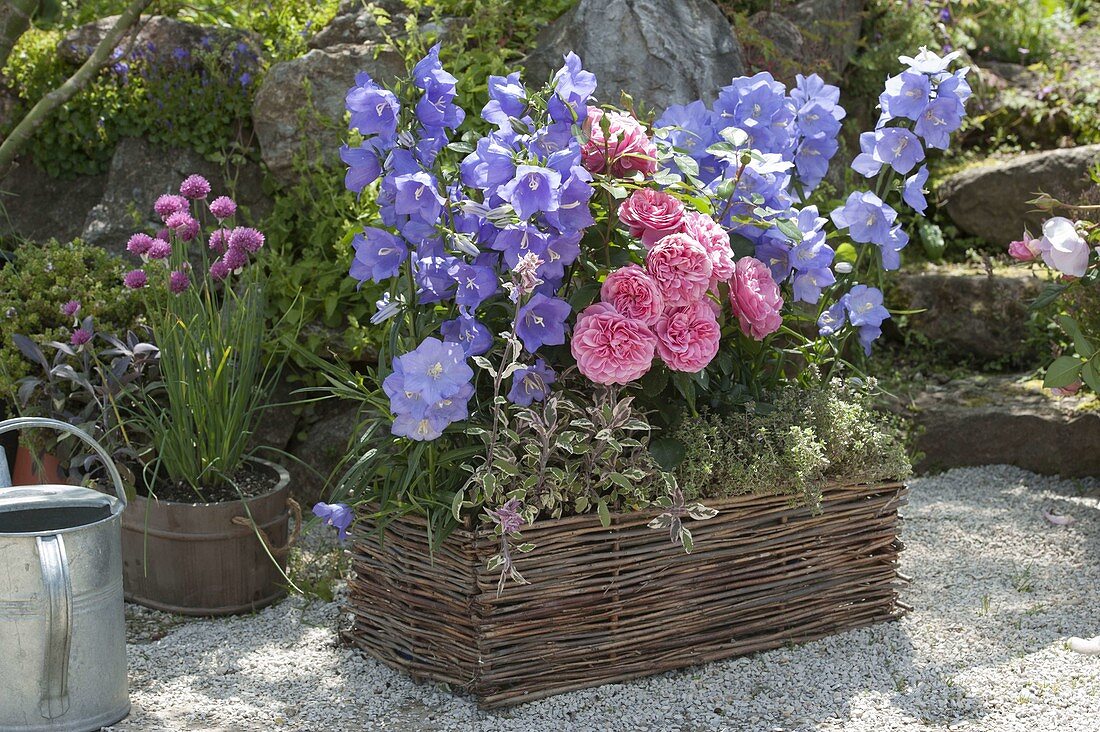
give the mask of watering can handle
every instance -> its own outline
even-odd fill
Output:
[[[0,434],[11,431],[29,428],[48,428],[68,433],[78,438],[84,442],[91,448],[104,464],[115,486],[116,494],[123,507],[127,504],[126,494],[122,479],[108,452],[84,431],[68,423],[53,419],[37,417],[24,417],[11,419],[0,422]],[[0,487],[10,484],[10,479],[7,475],[6,459],[0,454]]]

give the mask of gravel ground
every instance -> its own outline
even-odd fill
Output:
[[[850,632],[795,648],[783,649],[627,683],[572,693],[495,713],[479,712],[471,701],[435,684],[419,684],[335,642],[338,606],[290,600],[253,616],[178,624],[131,610],[131,623],[140,626],[130,645],[132,716],[112,730],[335,730],[466,731],[651,730],[664,732],[838,730],[877,732],[892,730],[1087,731],[1100,730],[1100,656],[1081,656],[1067,649],[1068,636],[1100,634],[1100,482],[1060,480],[996,466],[956,470],[913,481],[904,537],[903,571],[914,579],[903,598],[916,609],[900,621]],[[1043,515],[1044,510],[1074,518],[1068,526],[1052,525]]]

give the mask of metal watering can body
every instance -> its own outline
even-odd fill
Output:
[[[67,432],[86,442],[105,464],[115,486],[118,498],[88,488],[54,485],[11,487],[5,456],[0,449],[0,732],[83,732],[114,724],[129,714],[121,549],[121,513],[127,503],[121,477],[106,451],[81,430],[62,422],[37,417],[0,421],[0,433],[31,427],[43,427]]]

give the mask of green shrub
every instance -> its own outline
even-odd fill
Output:
[[[25,335],[41,345],[52,340],[68,341],[73,319],[62,314],[61,306],[74,298],[81,303],[80,315],[93,317],[96,331],[120,334],[135,326],[140,312],[140,301],[121,284],[126,267],[122,260],[97,247],[86,245],[77,240],[71,243],[51,242],[41,246],[27,244],[17,249],[9,263],[0,270],[0,397],[12,401],[16,390],[15,383],[33,370],[14,345],[12,337],[17,334]]]

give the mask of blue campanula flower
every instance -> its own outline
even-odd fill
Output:
[[[897,270],[900,266],[900,250],[904,248],[908,243],[909,239],[908,235],[900,225],[895,225],[891,230],[888,240],[880,247],[882,266],[884,270],[889,271]]]
[[[362,192],[363,188],[373,182],[382,174],[382,163],[372,141],[365,141],[359,146],[354,148],[344,145],[340,148],[340,156],[342,161],[349,166],[345,179],[345,187],[349,190],[358,194]]]
[[[405,242],[390,232],[383,229],[368,227],[361,233],[354,236],[352,242],[354,257],[350,269],[350,276],[362,283],[369,279],[375,282],[382,282],[397,275],[400,266],[408,256],[408,248]]]
[[[963,114],[959,108],[959,103],[957,99],[949,96],[942,96],[932,101],[924,110],[914,126],[914,131],[922,138],[929,147],[939,149],[948,149],[950,138],[950,134],[961,127]]]
[[[513,178],[516,168],[514,161],[515,151],[508,145],[504,144],[498,136],[491,134],[478,140],[475,151],[469,154],[462,162],[460,168],[462,182],[466,185],[483,191],[497,188]]]
[[[891,316],[883,305],[883,294],[879,289],[865,285],[860,284],[852,287],[845,297],[844,302],[849,320],[853,326],[880,326],[882,322]]]
[[[347,505],[342,503],[330,504],[323,502],[317,502],[313,508],[313,514],[322,519],[325,525],[331,526],[337,529],[339,541],[344,542],[347,538],[347,531],[354,519],[354,511]]]
[[[437,184],[431,175],[423,171],[394,177],[395,199],[395,212],[400,215],[404,215],[417,218],[423,222],[434,223],[438,221],[441,213],[444,200],[437,191]]]
[[[942,57],[922,46],[916,57],[899,56],[899,61],[908,66],[911,71],[922,74],[935,75],[945,72],[951,62],[960,56],[961,52],[957,51],[946,54]]]
[[[882,244],[889,241],[891,228],[897,216],[896,211],[871,192],[856,192],[851,193],[843,206],[832,211],[830,215],[837,228],[848,229],[851,239],[856,242]]]
[[[924,160],[925,154],[918,138],[909,130],[901,127],[883,127],[871,132],[865,132],[860,135],[861,152],[854,160],[851,167],[866,177],[872,177],[878,174],[883,165],[889,165],[897,172],[903,175],[907,174],[920,162]]]
[[[563,232],[580,232],[595,224],[589,202],[595,191],[591,184],[591,173],[577,166],[561,187],[559,204],[556,210],[547,214],[547,223]]]
[[[556,72],[552,82],[556,93],[548,102],[548,111],[553,121],[561,123],[582,123],[587,117],[587,104],[597,85],[595,75],[583,69],[581,60],[573,51],[565,54],[563,67]]]
[[[769,269],[772,276],[776,283],[782,283],[789,277],[793,269],[790,258],[791,246],[786,237],[776,230],[769,230],[756,245],[754,253],[755,258],[764,263]]]
[[[846,323],[846,300],[843,298],[823,311],[817,321],[819,335],[824,336],[831,336],[837,334]]]
[[[513,179],[501,187],[499,193],[501,198],[512,205],[518,217],[522,220],[529,220],[535,213],[556,211],[560,203],[560,193],[561,175],[556,171],[538,166],[526,165],[518,165]]]
[[[481,115],[484,120],[501,128],[510,127],[510,118],[520,118],[524,116],[527,108],[526,91],[521,82],[519,72],[515,72],[504,77],[491,75],[488,78],[488,90],[489,100],[483,109]]]
[[[823,288],[833,285],[836,281],[836,277],[828,266],[820,268],[796,272],[792,282],[792,288],[795,300],[815,304],[820,300]]]
[[[418,303],[423,304],[428,304],[452,298],[458,285],[450,273],[458,261],[455,257],[445,256],[425,256],[417,259],[414,277],[419,288],[418,293]]]
[[[462,313],[459,317],[445,322],[439,327],[445,341],[459,344],[468,357],[482,355],[491,349],[493,342],[492,332],[484,325],[468,314]]]
[[[455,395],[463,385],[468,384],[473,377],[473,371],[466,363],[466,357],[461,347],[453,343],[445,343],[429,336],[415,350],[395,358],[395,362],[400,364],[400,369],[396,364],[393,371],[402,373],[404,390],[417,393],[423,401],[430,404]]]
[[[549,392],[549,386],[556,382],[556,375],[553,369],[547,365],[543,359],[537,359],[533,366],[519,367],[512,375],[512,386],[507,396],[509,401],[519,406],[529,406],[535,401],[544,401]]]
[[[472,265],[459,261],[451,268],[450,275],[457,284],[454,299],[458,305],[471,309],[475,308],[499,290],[499,283],[497,275],[493,268],[484,266]]]
[[[919,214],[923,215],[927,207],[927,201],[924,195],[924,186],[927,182],[929,176],[929,172],[927,166],[921,166],[916,173],[905,180],[902,191],[903,201]]]
[[[905,71],[886,80],[885,89],[879,98],[881,111],[890,118],[902,117],[915,121],[920,117],[930,100],[931,90],[931,82],[927,74]]]
[[[859,327],[857,334],[858,340],[864,350],[864,353],[869,356],[872,349],[872,342],[882,335],[882,330],[881,326],[869,325]]]
[[[803,139],[799,144],[794,157],[795,166],[800,179],[808,192],[812,191],[824,178],[828,171],[830,161],[839,149],[839,143],[835,136],[830,136],[824,133],[819,134]]]
[[[516,322],[516,333],[527,351],[533,354],[543,345],[560,345],[565,343],[565,323],[571,312],[570,303],[555,297],[551,297],[538,292],[518,310]]]
[[[396,95],[376,84],[366,72],[361,72],[356,75],[356,84],[346,93],[345,104],[350,114],[349,127],[365,135],[378,135],[385,140],[391,140],[395,137],[400,107]]]

